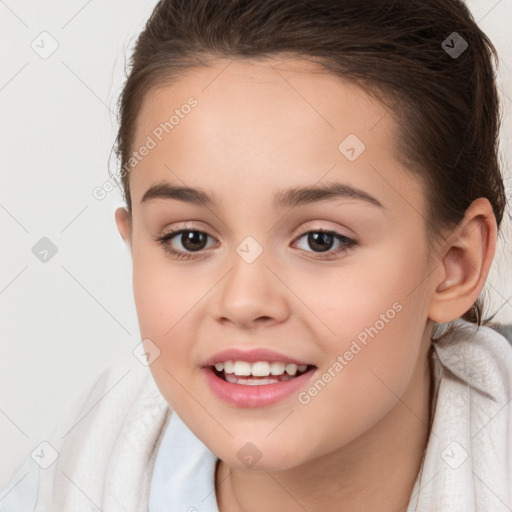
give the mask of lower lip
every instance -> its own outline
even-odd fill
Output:
[[[263,385],[247,385],[232,383],[228,382],[217,376],[212,367],[205,367],[201,369],[205,374],[206,378],[211,390],[221,399],[235,406],[247,408],[254,408],[266,406],[279,402],[300,389],[312,376],[317,368],[313,368],[298,376],[287,381]]]

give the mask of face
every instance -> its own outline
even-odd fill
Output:
[[[133,149],[149,148],[130,173],[132,212],[130,239],[133,262],[133,288],[142,338],[154,360],[149,367],[163,396],[194,433],[220,458],[237,469],[247,467],[246,454],[258,459],[254,469],[278,470],[300,466],[316,457],[343,449],[396,413],[397,397],[412,395],[421,388],[429,337],[426,332],[428,302],[431,291],[425,221],[426,205],[422,185],[394,156],[396,125],[384,106],[359,88],[302,61],[270,59],[237,61],[217,60],[208,67],[189,70],[177,83],[150,91],[141,106]],[[264,384],[265,377],[237,377],[240,383],[228,383],[211,368],[214,362],[239,361],[236,373],[282,371],[294,373],[294,361],[308,366],[304,372],[287,381]],[[171,187],[199,189],[212,200],[201,205],[201,195],[173,191]],[[290,189],[331,187],[331,193],[291,193]],[[228,349],[238,350],[240,354],[216,355]],[[266,379],[285,380],[270,374]]]

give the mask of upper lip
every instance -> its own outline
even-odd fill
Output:
[[[297,365],[310,364],[292,357],[282,354],[270,349],[265,348],[249,349],[235,348],[233,347],[217,353],[203,362],[203,367],[214,366],[217,362],[234,361],[245,361],[249,362],[266,361],[272,362],[277,361],[287,363],[292,363]]]

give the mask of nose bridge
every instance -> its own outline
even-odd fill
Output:
[[[268,294],[272,285],[269,281],[269,272],[266,267],[269,263],[269,249],[262,244],[252,235],[247,235],[234,249],[234,253],[231,258],[232,269],[228,276],[228,285],[226,292],[238,303],[249,303],[253,301],[259,301],[263,299],[262,295]]]

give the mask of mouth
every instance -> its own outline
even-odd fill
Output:
[[[243,361],[227,361],[206,366],[202,368],[208,386],[212,393],[223,401],[239,408],[249,408],[266,407],[280,402],[300,392],[300,389],[305,388],[316,373],[317,367],[309,364],[300,364],[258,361],[254,363]]]
[[[209,367],[215,376],[229,383],[250,386],[258,386],[276,384],[292,380],[312,370],[317,368],[313,365],[297,365],[292,363],[272,362],[267,362],[261,361],[253,363],[242,361],[227,361],[218,363]]]

